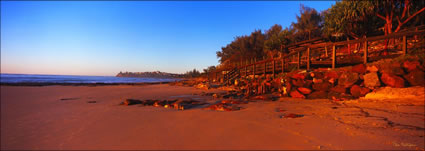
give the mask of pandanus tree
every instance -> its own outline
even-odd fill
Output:
[[[229,44],[225,47],[222,47],[222,50],[216,52],[217,56],[218,57],[221,64],[233,64],[237,63],[244,62],[247,60],[250,60],[254,58],[262,58],[264,55],[263,49],[264,45],[264,34],[260,31],[262,30],[256,30],[253,32],[248,36],[243,36],[237,37]]]
[[[293,37],[293,33],[291,29],[285,28],[283,31],[281,25],[275,24],[277,25],[273,25],[270,29],[266,31],[265,35],[264,48],[264,53],[267,54],[268,57],[273,57],[280,53],[280,54],[285,53],[284,48],[283,50],[284,45],[287,45],[292,41]]]
[[[344,1],[336,2],[326,13],[325,18],[324,33],[328,35],[334,33],[343,33],[354,38],[362,37],[371,33],[379,33],[379,30],[383,31],[385,35],[400,31],[403,27],[410,26],[424,25],[425,12],[424,1],[398,0],[365,1],[351,0],[342,0]],[[388,46],[388,39],[385,45],[385,51]]]
[[[404,25],[410,24],[414,25],[414,22],[408,23],[416,17],[421,17],[422,21],[425,16],[423,12],[425,12],[424,1],[418,0],[419,1],[413,0],[414,1],[408,0],[385,0],[381,1],[371,1],[372,5],[374,9],[373,13],[381,19],[385,21],[385,25],[383,28],[386,35],[390,34],[394,32],[397,32],[401,30]],[[388,49],[388,40],[386,40],[385,49],[386,50]],[[387,54],[387,50],[386,52],[383,54]]]
[[[324,16],[324,22],[323,35],[328,37],[333,36],[337,37],[343,35],[351,37],[355,39],[361,38],[367,35],[372,33],[376,33],[379,27],[385,24],[369,12],[373,10],[369,1],[357,1],[345,0],[338,2],[326,11],[323,12]]]
[[[265,38],[266,40],[264,42],[264,51],[267,55],[267,56],[272,58],[277,52],[281,51],[282,42],[282,38],[280,33],[282,32],[282,26],[277,24],[274,24],[270,29],[265,32]]]
[[[322,18],[320,14],[313,8],[307,7],[301,4],[300,9],[300,16],[296,16],[297,21],[296,23],[292,23],[293,28],[295,29],[296,33],[299,37],[299,40],[303,41],[304,40],[309,40],[313,38],[313,37],[320,36],[320,29],[322,25]]]

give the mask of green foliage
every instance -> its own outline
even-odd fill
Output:
[[[296,23],[292,23],[292,25],[296,32],[297,38],[297,40],[301,41],[308,40],[312,39],[312,38],[320,36],[320,31],[322,24],[322,16],[313,8],[307,7],[303,5],[301,5],[300,10],[300,16],[296,16],[297,21]]]
[[[280,25],[274,25],[263,33],[259,30],[256,30],[249,35],[235,37],[233,41],[221,49],[221,51],[217,51],[217,55],[222,68],[229,64],[240,63],[246,63],[254,58],[260,60],[267,56],[267,58],[275,57],[287,52],[283,50],[283,46],[318,37],[328,38],[333,37],[340,37],[340,39],[350,37],[355,39],[367,36],[373,36],[380,35],[384,32],[386,33],[396,32],[404,27],[416,26],[425,24],[425,1],[421,0],[382,0],[378,1],[364,0],[343,0],[337,2],[329,9],[320,13],[314,9],[301,5],[300,14],[296,16],[297,21],[292,24],[290,28],[284,28]]]
[[[216,71],[216,67],[214,66],[209,66],[208,68],[204,69],[203,70],[203,74],[208,74],[214,71],[215,69]]]
[[[344,0],[339,2],[338,2],[329,9],[324,12],[324,23],[323,34],[328,37],[332,36],[337,37],[348,36],[352,37],[356,39],[361,38],[371,33],[377,32],[379,26],[383,26],[383,22],[378,20],[376,16],[370,13],[373,9],[373,5],[371,1],[362,1]]]
[[[264,53],[267,54],[268,57],[277,56],[275,55],[279,53],[284,53],[283,46],[286,45],[290,44],[294,39],[293,34],[293,30],[291,30],[287,28],[283,30],[281,25],[275,24],[277,25],[272,26],[270,29],[266,31],[265,36],[266,39],[264,43]]]
[[[198,70],[194,69],[190,71],[188,71],[184,74],[186,78],[187,77],[188,78],[199,77],[201,74]]]
[[[252,34],[248,36],[244,36],[236,37],[234,41],[233,41],[225,47],[222,47],[222,51],[215,52],[217,53],[217,57],[220,58],[220,63],[224,64],[237,63],[254,58],[261,58],[265,55],[263,51],[265,35],[260,31],[262,30],[255,30],[255,31],[251,33]]]

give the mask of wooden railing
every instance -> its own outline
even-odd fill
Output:
[[[401,55],[406,54],[409,48],[408,43],[408,38],[410,38],[412,44],[418,43],[417,39],[424,40],[425,29],[419,29],[421,30],[408,31],[395,33],[388,35],[364,38],[353,40],[337,42],[324,42],[316,44],[311,44],[309,45],[304,42],[299,42],[307,46],[297,47],[288,50],[291,52],[278,58],[261,60],[252,62],[247,64],[239,63],[233,63],[231,66],[217,70],[209,74],[208,78],[211,80],[213,79],[229,83],[229,79],[226,75],[230,71],[236,69],[238,70],[240,77],[270,74],[274,77],[278,73],[282,73],[288,70],[289,67],[300,69],[304,67],[308,70],[312,68],[313,65],[318,67],[325,66],[334,68],[337,66],[350,65],[363,63],[365,64],[370,61],[374,61],[385,58],[395,57]],[[387,43],[391,43],[387,49],[381,48],[375,48],[381,46],[386,46],[382,43]],[[387,55],[378,55],[384,51],[386,51]],[[423,48],[425,47],[422,43],[418,48]],[[414,47],[410,47],[411,50]]]

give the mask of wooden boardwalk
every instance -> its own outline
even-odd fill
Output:
[[[420,29],[416,28],[416,30],[411,30],[395,33],[389,35],[364,38],[355,40],[336,42],[321,42],[317,43],[318,40],[309,41],[305,41],[286,46],[290,53],[278,58],[269,59],[258,61],[255,58],[244,62],[234,63],[227,67],[213,72],[207,76],[211,80],[232,83],[233,80],[239,77],[244,77],[256,75],[263,75],[270,74],[274,78],[276,74],[286,72],[288,72],[293,69],[305,69],[309,70],[313,68],[324,67],[329,67],[333,68],[341,66],[352,65],[371,62],[386,58],[393,58],[405,54],[410,50],[417,48],[421,49],[425,49],[423,42],[425,35],[425,29]],[[386,41],[390,41],[388,48],[384,50],[383,45]],[[422,43],[417,44],[421,39]],[[386,55],[381,54],[386,53]]]

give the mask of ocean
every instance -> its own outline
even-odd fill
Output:
[[[50,75],[30,74],[0,74],[0,83],[58,83],[56,84],[65,83],[120,83],[146,83],[165,82],[169,82],[178,81],[179,79],[154,78],[139,78],[125,77],[103,76],[90,76],[68,75]]]

